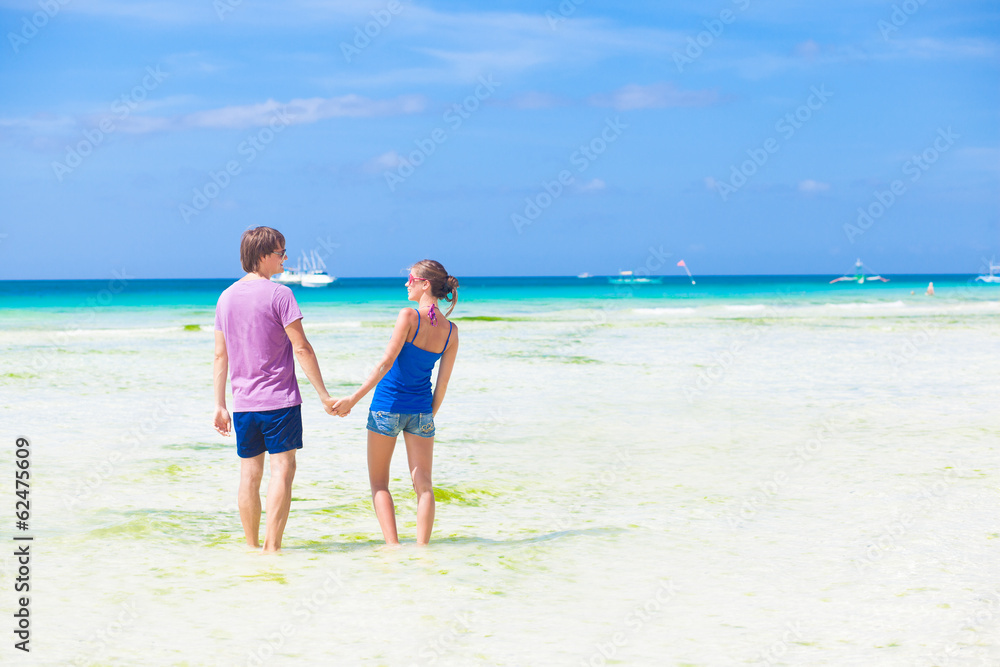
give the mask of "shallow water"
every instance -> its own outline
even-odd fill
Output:
[[[23,308],[0,324],[0,404],[4,417],[0,468],[12,471],[15,434],[32,439],[32,654],[25,660],[9,636],[1,651],[3,664],[99,665],[332,664],[405,665],[644,664],[933,665],[1000,664],[1000,615],[996,379],[1000,373],[1000,290],[932,299],[858,292],[847,298],[768,295],[766,285],[747,297],[683,299],[615,297],[484,299],[456,313],[504,320],[460,320],[461,354],[438,425],[435,459],[437,519],[430,548],[414,546],[415,506],[401,443],[392,467],[402,548],[385,549],[369,501],[365,465],[364,402],[343,420],[326,416],[302,374],[304,435],[283,554],[266,558],[246,551],[235,503],[238,463],[233,443],[211,429],[211,308],[189,305],[100,309],[81,327],[79,311]],[[397,303],[304,305],[305,325],[332,394],[345,393],[362,378],[383,348]],[[0,596],[0,612],[10,619],[16,597],[8,582]],[[9,548],[0,562],[5,583],[17,572]]]

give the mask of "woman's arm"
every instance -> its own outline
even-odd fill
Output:
[[[448,346],[441,358],[434,390],[432,409],[432,416],[435,416],[443,401],[446,393],[448,384],[457,354],[459,344],[458,327],[453,325],[452,337]]]
[[[413,309],[405,308],[400,311],[391,336],[383,357],[373,370],[366,381],[350,396],[339,399],[333,406],[334,412],[345,417],[361,399],[376,386],[391,368],[403,345],[409,337],[409,331],[416,325],[417,315]]]

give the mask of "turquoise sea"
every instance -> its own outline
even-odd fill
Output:
[[[32,653],[14,651],[12,635],[0,647],[0,663],[18,665],[943,665],[1000,665],[1000,545],[996,379],[1000,374],[1000,287],[957,276],[890,276],[890,283],[830,285],[828,276],[667,278],[659,285],[612,286],[605,278],[463,278],[454,320],[462,333],[459,359],[438,421],[434,470],[437,517],[430,547],[414,546],[415,504],[401,445],[392,470],[402,548],[385,549],[370,505],[365,458],[365,400],[344,420],[326,416],[302,372],[304,438],[282,554],[269,558],[245,551],[236,505],[238,463],[233,442],[212,430],[213,305],[230,280],[0,281],[0,477],[13,478],[16,437],[31,439]],[[340,279],[328,289],[294,289],[330,393],[346,394],[362,381],[382,352],[406,291],[399,279]],[[0,554],[0,615],[13,618],[18,567],[11,548]],[[0,526],[7,543],[15,531],[12,511]]]
[[[694,285],[685,277],[662,277],[662,284],[614,285],[605,277],[494,277],[462,278],[460,316],[544,316],[589,309],[630,311],[636,308],[672,308],[709,314],[719,307],[769,306],[791,316],[796,308],[839,307],[864,304],[876,309],[926,309],[928,302],[924,294],[930,281],[937,288],[935,302],[951,308],[969,304],[973,309],[998,299],[998,286],[976,282],[972,275],[897,275],[887,283],[829,283],[831,276],[698,276]],[[117,274],[106,280],[0,281],[1,324],[6,328],[82,320],[129,327],[188,319],[200,322],[213,308],[220,292],[236,279],[165,280],[138,280]],[[297,300],[319,317],[326,318],[384,313],[400,306],[400,294],[405,297],[404,278],[340,278],[329,288],[294,288]]]

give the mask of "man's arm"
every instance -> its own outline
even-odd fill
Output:
[[[327,412],[334,415],[332,408],[333,402],[324,384],[318,362],[313,348],[306,338],[300,318],[286,326],[285,330],[292,344],[295,355],[307,377],[316,390]]]
[[[214,390],[216,406],[214,418],[214,427],[221,435],[228,436],[231,430],[231,420],[226,404],[226,387],[228,372],[228,353],[224,335],[222,331],[216,330],[215,335],[214,374]]]

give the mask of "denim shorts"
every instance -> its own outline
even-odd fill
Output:
[[[287,408],[256,412],[234,412],[232,416],[236,434],[238,456],[242,458],[252,458],[266,451],[271,455],[295,449],[299,449],[303,447],[301,412],[301,404]]]
[[[367,429],[385,436],[396,437],[402,431],[426,438],[435,437],[435,427],[432,413],[418,413],[414,414],[394,413],[379,411],[369,411]]]

